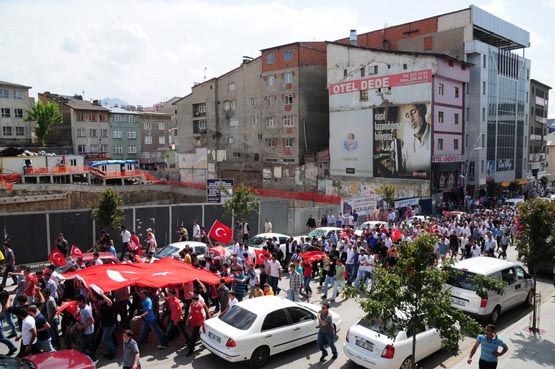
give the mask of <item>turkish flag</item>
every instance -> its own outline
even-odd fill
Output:
[[[394,242],[396,242],[401,239],[402,235],[399,229],[395,228],[391,231],[391,237]]]
[[[270,252],[262,249],[254,248],[255,258],[255,266],[264,265],[264,261],[271,256]]]
[[[66,265],[66,259],[62,253],[61,253],[57,247],[54,247],[48,257],[48,260],[56,266],[62,266]]]
[[[78,318],[78,312],[77,301],[65,301],[67,302],[63,302],[61,306],[56,310],[56,314],[58,315],[62,313],[62,312],[66,310],[76,319]]]
[[[227,226],[220,221],[216,220],[213,224],[211,228],[208,236],[218,242],[225,244],[229,244],[231,242],[233,234],[232,229]]]
[[[76,245],[72,245],[70,253],[70,256],[77,257],[75,258],[81,257],[83,256],[82,252]]]

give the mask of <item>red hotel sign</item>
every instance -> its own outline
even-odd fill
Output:
[[[416,84],[427,83],[432,81],[432,69],[418,71],[387,75],[342,82],[331,84],[329,87],[329,95],[340,94],[362,91],[381,88],[404,86]]]

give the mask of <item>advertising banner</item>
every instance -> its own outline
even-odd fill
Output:
[[[344,199],[342,201],[342,213],[348,213],[351,211],[355,211],[359,215],[366,215],[371,214],[377,209],[378,203],[381,199],[381,197],[375,196],[370,196],[366,197],[356,197]]]
[[[432,130],[431,121],[431,111],[429,103],[416,103],[402,105],[373,108],[373,119],[374,135],[373,139],[374,153],[374,162],[373,169],[375,177],[423,179],[429,179],[431,171],[431,134]]]
[[[206,181],[207,203],[224,203],[232,197],[233,192],[234,180],[232,179],[207,179]]]
[[[329,95],[340,94],[371,90],[381,88],[404,86],[423,83],[429,83],[432,79],[432,69],[423,70],[407,72],[403,73],[364,78],[350,81],[347,81],[330,84],[329,89]]]
[[[344,176],[372,176],[372,109],[361,109],[363,110],[334,112],[330,112],[330,144],[329,148],[330,160],[330,174]]]

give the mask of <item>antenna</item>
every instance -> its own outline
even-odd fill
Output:
[[[203,81],[206,81],[206,77],[207,67],[204,67],[204,72]]]

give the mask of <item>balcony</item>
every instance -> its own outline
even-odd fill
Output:
[[[544,124],[547,124],[547,118],[538,116],[536,116],[535,119],[536,122]]]

